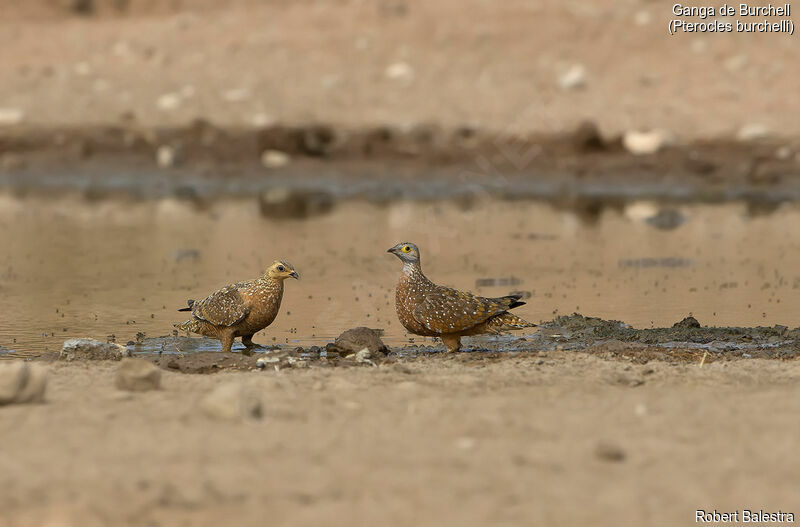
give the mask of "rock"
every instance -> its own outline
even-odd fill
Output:
[[[152,363],[143,359],[126,358],[122,361],[117,370],[115,377],[115,385],[119,390],[136,391],[146,391],[160,389],[161,374],[161,370]]]
[[[573,134],[573,142],[577,150],[582,151],[601,151],[606,150],[607,146],[596,124],[591,121],[583,121],[578,127]]]
[[[656,215],[660,209],[658,204],[650,201],[636,201],[625,206],[624,213],[628,219],[636,221],[646,221],[647,219]]]
[[[635,155],[648,155],[656,153],[665,146],[669,144],[670,140],[669,136],[666,132],[659,130],[646,131],[648,132],[632,131],[626,132],[623,137],[623,146],[631,153]]]
[[[68,3],[70,10],[76,14],[84,16],[89,16],[95,13],[95,7],[94,0],[69,0]]]
[[[186,260],[191,261],[197,261],[201,259],[202,254],[199,249],[191,248],[186,248],[184,249],[177,249],[172,253],[172,257],[175,262],[181,262]]]
[[[356,353],[355,352],[354,358],[357,363],[366,364],[376,367],[377,365],[371,360],[372,352],[368,348],[364,348]]]
[[[381,358],[390,351],[380,338],[382,331],[363,327],[359,327],[347,330],[340,335],[333,344],[332,348],[342,356],[362,353],[365,348],[370,355],[363,357],[368,359],[373,358]]]
[[[570,90],[579,89],[585,87],[587,82],[587,76],[585,68],[583,65],[577,64],[569,68],[559,79],[558,83],[561,88],[565,90]]]
[[[290,156],[284,152],[278,150],[268,149],[261,154],[261,162],[263,166],[270,169],[283,167],[289,164],[291,160]]]
[[[262,357],[256,360],[256,367],[260,369],[264,369],[270,366],[279,365],[281,358],[279,357],[269,357]]]
[[[39,402],[43,402],[47,381],[46,371],[41,366],[19,361],[0,364],[0,405]]]
[[[737,138],[741,141],[751,141],[763,139],[769,136],[769,130],[763,125],[756,123],[752,123],[743,126],[737,133]]]
[[[474,438],[470,437],[458,437],[454,443],[454,445],[457,449],[466,451],[473,450],[477,444],[477,442]]]
[[[626,458],[626,452],[619,445],[601,440],[595,447],[595,455],[600,459],[604,461],[615,462],[623,462]]]
[[[689,316],[678,322],[672,325],[673,328],[699,328],[702,326],[696,318],[692,316]]]
[[[386,78],[393,80],[407,82],[413,81],[415,75],[412,67],[408,63],[402,62],[396,62],[386,67],[384,74]]]
[[[775,153],[775,157],[779,160],[786,161],[790,160],[793,156],[793,151],[791,147],[787,145],[785,145],[776,149]]]
[[[77,338],[66,340],[63,345],[59,357],[60,360],[72,361],[77,359],[84,360],[119,360],[124,357],[131,357],[131,352],[126,347],[115,343],[103,342],[95,339],[87,338]]]
[[[308,361],[300,358],[289,356],[287,359],[287,363],[289,367],[301,369],[310,367]]]
[[[250,118],[250,122],[253,127],[258,128],[262,128],[274,125],[276,120],[272,115],[262,112],[260,112],[255,114]]]
[[[24,113],[22,109],[16,108],[0,108],[0,126],[11,126],[20,124],[24,119]]]
[[[379,13],[385,16],[390,16],[401,17],[406,15],[410,12],[408,6],[403,0],[384,0],[379,3]]]
[[[179,155],[177,149],[169,145],[160,145],[156,152],[156,159],[157,163],[160,168],[170,168],[176,166],[179,161]]]
[[[665,208],[659,210],[656,214],[645,219],[645,223],[662,230],[672,230],[682,225],[688,219],[680,211],[670,208]]]
[[[238,382],[228,382],[215,388],[200,400],[200,409],[208,416],[216,419],[229,420],[236,420],[259,419],[263,416],[263,406],[261,392],[251,385]]]
[[[262,216],[280,219],[300,219],[329,212],[333,207],[334,201],[332,195],[324,191],[319,191],[299,189],[293,189],[285,187],[276,187],[259,195],[259,205]]]
[[[156,103],[159,109],[164,110],[173,110],[180,106],[182,102],[182,98],[181,94],[177,93],[167,93],[162,95],[157,99]]]
[[[748,65],[749,61],[747,55],[739,54],[730,57],[724,61],[724,66],[728,71],[733,72],[741,71]]]
[[[690,152],[685,161],[685,165],[686,169],[694,173],[702,175],[709,175],[714,173],[719,168],[717,162],[705,157],[698,152],[694,151]]]
[[[316,125],[304,128],[300,136],[300,147],[303,152],[312,156],[326,156],[331,154],[340,143],[338,134],[333,128],[323,125]]]

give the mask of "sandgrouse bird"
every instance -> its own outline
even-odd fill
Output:
[[[221,340],[223,352],[230,352],[235,337],[241,337],[243,343],[248,349],[253,345],[252,338],[254,334],[270,325],[277,316],[283,295],[284,280],[290,277],[298,280],[299,276],[292,265],[284,261],[276,261],[258,278],[229,285],[217,291],[200,301],[188,300],[188,307],[178,311],[192,311],[192,318],[174,327]]]
[[[393,247],[387,251],[394,254],[403,262],[403,271],[396,289],[396,312],[401,323],[409,332],[419,335],[440,337],[450,353],[460,350],[460,337],[537,326],[507,312],[526,303],[519,301],[522,295],[512,295],[496,298],[486,298],[435,284],[424,275],[421,268],[419,250],[415,244],[406,242]]]

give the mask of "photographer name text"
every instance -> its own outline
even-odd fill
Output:
[[[711,511],[700,509],[696,509],[695,523],[714,524],[764,524],[789,525],[794,524],[794,513],[781,511],[774,512],[770,511],[745,509],[725,512],[720,512],[715,509]]]

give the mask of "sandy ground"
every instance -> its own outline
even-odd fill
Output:
[[[450,128],[467,125],[508,132],[549,132],[569,130],[585,119],[595,120],[607,134],[638,128],[664,128],[684,138],[733,135],[745,125],[758,123],[777,135],[796,136],[800,131],[796,117],[800,102],[786,95],[796,90],[798,49],[793,36],[739,34],[667,34],[672,5],[639,0],[564,3],[558,0],[488,2],[481,0],[423,2],[418,0],[261,2],[240,0],[225,3],[225,10],[213,2],[94,1],[41,1],[3,4],[0,8],[0,107],[22,110],[27,125],[110,123],[134,119],[145,125],[184,124],[199,116],[226,126],[255,124],[325,122],[346,127],[435,123]],[[575,67],[585,70],[584,87],[564,90],[558,82]],[[96,14],[85,16],[67,6],[93,4]]]
[[[694,522],[695,508],[793,510],[799,505],[793,483],[800,466],[795,454],[798,426],[800,365],[796,362],[744,361],[699,365],[627,364],[569,352],[552,352],[538,356],[522,354],[491,359],[479,354],[440,355],[378,367],[292,370],[188,375],[165,372],[162,390],[132,395],[113,388],[114,362],[51,364],[47,403],[1,408],[0,525],[264,525],[437,525],[686,525]],[[263,396],[266,415],[259,421],[217,422],[198,410],[198,400],[214,387],[228,382],[254,384]]]

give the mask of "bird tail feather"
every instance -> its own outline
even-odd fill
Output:
[[[493,317],[487,321],[487,323],[491,329],[498,331],[520,329],[531,327],[537,327],[537,325],[529,322],[513,314],[506,312]]]
[[[193,310],[193,306],[195,302],[192,298],[187,301],[188,307],[178,309],[179,312],[188,312]]]
[[[198,321],[195,319],[191,319],[174,325],[175,329],[184,330],[197,333],[200,328]]]
[[[523,295],[519,294],[513,294],[506,296],[499,298],[503,303],[507,304],[507,309],[512,309],[526,304],[526,302],[520,301]]]

